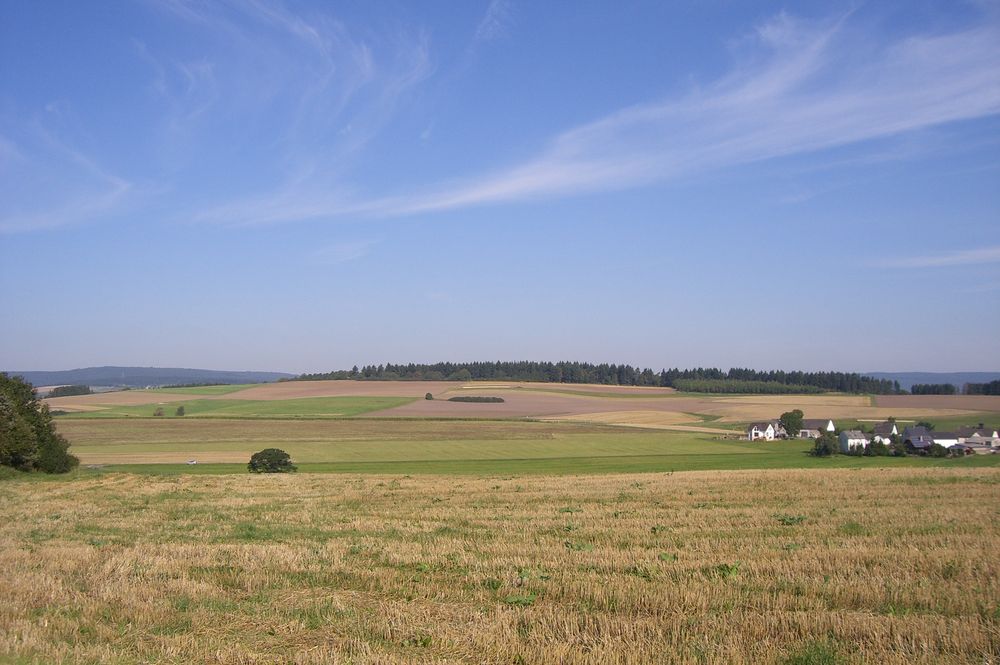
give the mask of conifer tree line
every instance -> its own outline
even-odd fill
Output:
[[[974,395],[1000,395],[1000,380],[983,383],[965,383],[960,391],[956,385],[950,383],[938,384],[914,384],[911,389],[911,393],[915,395],[953,395],[957,394]]]
[[[658,372],[625,364],[596,364],[581,362],[489,361],[464,363],[443,362],[431,364],[379,364],[315,374],[304,374],[292,380],[452,380],[456,381],[489,380],[566,383],[587,383],[611,385],[671,387],[692,392],[724,392],[773,394],[829,391],[876,394],[892,394],[901,392],[899,382],[843,372],[762,371],[745,368],[722,369],[717,368],[663,369]]]

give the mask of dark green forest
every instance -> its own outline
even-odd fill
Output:
[[[853,393],[892,394],[900,392],[898,382],[842,372],[763,371],[743,368],[733,368],[727,371],[716,368],[676,369],[663,369],[658,372],[625,364],[594,364],[582,362],[489,361],[465,363],[403,364],[369,365],[352,369],[302,375],[293,380],[448,380],[456,381],[489,380],[566,383],[587,383],[611,385],[673,387],[684,391],[773,394],[832,391]]]

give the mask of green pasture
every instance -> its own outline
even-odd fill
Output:
[[[66,414],[58,418],[63,419],[124,418],[153,418],[157,408],[164,410],[161,418],[180,418],[174,414],[179,406],[185,406],[185,418],[211,417],[220,418],[333,418],[348,417],[398,406],[414,401],[412,397],[339,396],[275,400],[197,399],[131,406],[111,406],[103,410]]]
[[[746,469],[908,467],[938,466],[957,467],[992,466],[1000,465],[1000,456],[972,456],[964,459],[831,457],[818,459],[807,455],[812,442],[795,440],[760,443],[720,439],[707,435],[607,427],[581,429],[568,424],[563,432],[560,427],[526,422],[493,423],[469,421],[435,425],[409,439],[397,438],[400,422],[368,421],[330,421],[331,431],[324,433],[322,422],[295,432],[255,436],[234,430],[232,437],[217,432],[210,438],[202,437],[194,426],[187,437],[184,433],[146,438],[140,427],[134,437],[118,435],[110,444],[95,436],[84,437],[73,449],[82,456],[121,456],[157,454],[198,458],[199,454],[227,452],[245,455],[267,447],[279,447],[288,452],[302,472],[337,473],[474,475],[587,474]],[[120,471],[147,473],[244,473],[246,464],[111,464],[81,473]],[[355,434],[350,429],[354,422],[365,429]],[[383,424],[394,431],[379,434]]]

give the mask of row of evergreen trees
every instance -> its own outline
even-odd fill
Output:
[[[954,384],[948,383],[942,384],[914,384],[911,389],[911,393],[915,395],[952,395],[959,394],[959,389]],[[970,395],[1000,395],[1000,379],[985,383],[965,383],[962,388],[961,394]]]
[[[659,372],[626,364],[596,364],[577,362],[496,361],[491,362],[371,365],[323,373],[301,375],[297,380],[447,380],[463,381],[478,380],[499,380],[641,386],[677,387],[703,385],[690,382],[733,382],[725,389],[711,392],[810,392],[814,389],[855,393],[889,394],[901,392],[898,382],[842,372],[761,371],[744,368],[734,368],[727,371],[716,368],[664,369]]]
[[[987,383],[966,383],[963,388],[963,393],[967,395],[1000,395],[1000,380],[995,380]]]

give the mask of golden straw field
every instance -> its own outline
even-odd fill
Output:
[[[172,663],[996,663],[1000,652],[1000,471],[991,468],[896,469],[728,471],[561,477],[481,477],[298,475],[147,476],[111,474],[61,479],[16,479],[0,483],[3,517],[0,528],[0,663]]]

